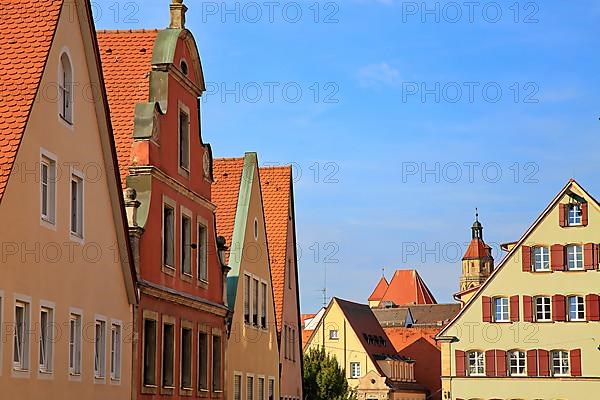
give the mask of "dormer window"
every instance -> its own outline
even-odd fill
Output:
[[[72,125],[72,117],[73,95],[72,91],[73,83],[72,66],[69,57],[66,53],[63,53],[60,58],[59,73],[59,91],[58,95],[59,105],[59,114],[62,119]]]
[[[581,205],[577,204],[572,204],[568,206],[568,225],[571,226],[581,225],[582,223],[582,210]]]

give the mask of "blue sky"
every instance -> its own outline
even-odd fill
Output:
[[[198,42],[208,89],[203,104],[203,139],[212,144],[215,156],[238,156],[247,151],[258,151],[261,164],[294,164],[302,312],[310,312],[321,306],[325,267],[328,275],[327,294],[365,303],[385,267],[388,278],[396,268],[417,268],[439,301],[449,302],[457,288],[462,253],[467,247],[475,207],[479,207],[486,241],[493,245],[498,262],[502,255],[497,244],[517,239],[570,177],[574,177],[593,194],[600,195],[599,135],[600,3],[593,0],[527,2],[435,2],[379,0],[272,2],[188,2],[188,26]],[[164,28],[168,23],[168,0],[94,1],[97,28],[102,29]]]

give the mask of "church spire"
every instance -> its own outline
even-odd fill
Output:
[[[477,207],[475,210],[476,211],[475,216],[475,221],[472,226],[472,239],[478,239],[483,240],[483,229],[482,225],[479,220],[479,215]]]

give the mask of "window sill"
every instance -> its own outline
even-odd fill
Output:
[[[190,175],[190,171],[184,167],[183,168],[180,164],[178,167],[178,174],[182,177],[186,179],[189,179]]]
[[[42,217],[41,219],[40,217],[40,224],[41,226],[51,230],[56,231],[57,229],[55,221],[48,219]]]
[[[176,275],[176,271],[175,267],[170,266],[165,264],[163,264],[161,268],[162,272],[168,275],[175,277]]]
[[[70,240],[74,242],[76,242],[82,245],[84,244],[84,239],[83,235],[77,234],[79,233],[70,232]]]

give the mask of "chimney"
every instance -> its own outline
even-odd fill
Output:
[[[183,0],[172,0],[170,7],[170,22],[169,29],[185,29],[185,15],[188,9],[186,5],[183,4]]]

